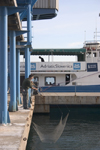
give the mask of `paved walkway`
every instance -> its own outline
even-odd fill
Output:
[[[33,96],[32,100],[32,104],[30,109],[28,110],[23,109],[22,105],[18,106],[18,111],[14,112],[10,112],[9,114],[10,116],[11,124],[5,125],[7,126],[1,125],[0,126],[0,150],[25,150],[26,148],[27,141],[30,128],[32,117],[34,109],[35,101]]]

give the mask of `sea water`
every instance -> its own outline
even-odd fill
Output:
[[[69,112],[69,116],[65,127],[64,131],[61,136],[56,143],[42,143],[39,138],[32,125],[31,126],[28,142],[26,150],[100,150],[100,107],[73,107],[69,108],[65,107],[61,107],[59,106],[58,108],[54,107],[51,108],[50,113],[51,114],[45,115],[46,114],[36,115],[34,113],[33,118],[33,120],[32,121],[36,123],[38,125],[48,130],[48,131],[52,129],[53,130],[59,122],[62,115],[63,115],[63,119],[68,112]],[[70,113],[69,111],[70,109]]]

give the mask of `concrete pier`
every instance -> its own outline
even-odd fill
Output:
[[[25,150],[26,148],[28,138],[30,129],[31,122],[32,120],[33,112],[36,113],[50,113],[50,105],[100,105],[100,93],[40,93],[43,95],[32,96],[32,101],[31,108],[28,110],[23,109],[23,106],[21,105],[18,106],[18,111],[9,113],[11,122],[11,124],[5,125],[7,126],[1,124],[0,127],[0,150]],[[8,96],[8,102],[9,100],[9,94]]]
[[[34,113],[50,113],[50,105],[65,105],[63,104],[68,105],[100,105],[100,93],[41,93],[43,96],[42,97],[38,96],[36,96],[35,100],[36,100],[35,104],[35,108]]]
[[[31,122],[33,114],[35,103],[35,98],[33,95],[32,100],[32,104],[30,109],[28,110],[23,109],[23,106],[22,105],[18,106],[18,111],[14,112],[10,112],[9,114],[10,116],[11,124],[7,124],[6,126],[4,125],[0,125],[0,150],[25,150],[26,148],[28,138],[30,129]]]

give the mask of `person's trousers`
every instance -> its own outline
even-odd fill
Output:
[[[23,89],[22,93],[23,95],[23,108],[26,109],[28,108],[28,100],[29,98],[28,93],[28,89]]]

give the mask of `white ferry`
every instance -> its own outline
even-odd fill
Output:
[[[39,50],[37,49],[32,51],[32,54],[35,55],[45,55],[49,54],[50,56],[50,50],[53,56],[53,54],[60,55],[77,55],[78,57],[78,61],[76,62],[48,62],[43,62],[43,59],[42,62],[31,62],[31,73],[35,75],[34,82],[38,82],[38,86],[41,87],[41,91],[44,92],[75,92],[73,91],[80,92],[100,92],[100,42],[96,41],[90,41],[84,43],[84,47],[81,49],[69,49],[71,50],[65,49],[55,49],[49,50],[51,49],[41,50],[43,49]],[[21,76],[21,84],[22,82],[24,77],[25,71],[25,63],[23,62],[21,62],[20,70]]]

